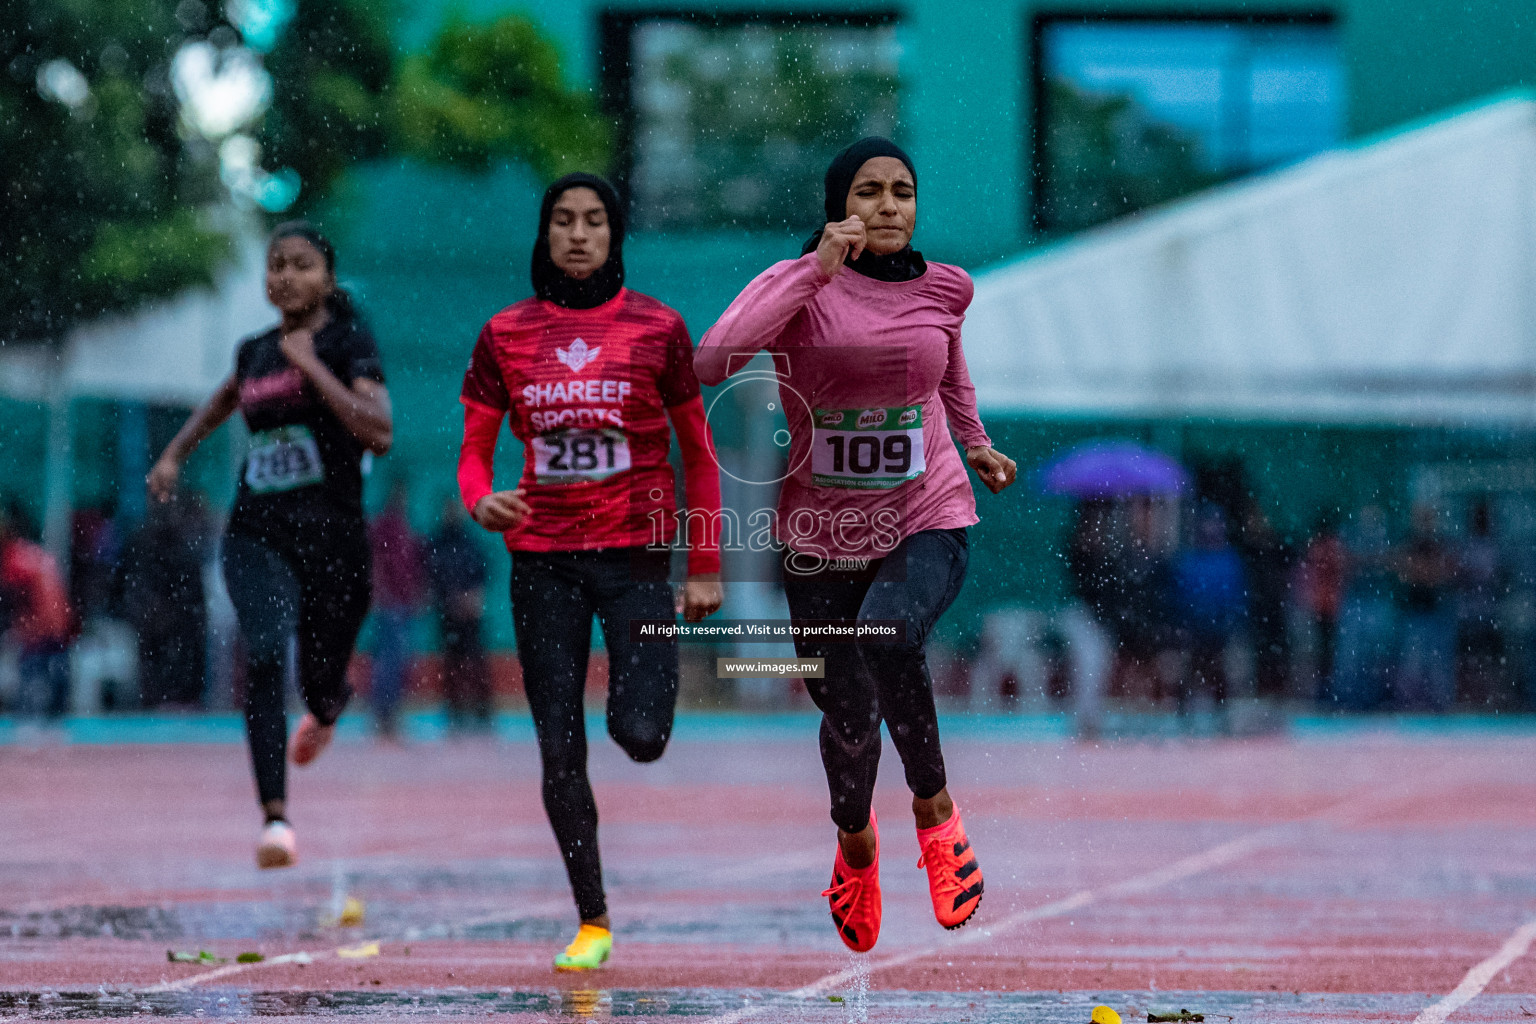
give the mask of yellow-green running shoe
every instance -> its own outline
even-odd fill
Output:
[[[582,924],[575,938],[554,960],[554,966],[556,971],[578,971],[596,969],[609,959],[612,948],[612,935],[609,930],[594,925]]]

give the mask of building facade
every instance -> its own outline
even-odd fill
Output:
[[[776,259],[793,257],[819,221],[819,176],[827,157],[852,136],[871,131],[892,134],[910,151],[918,168],[922,201],[916,245],[929,257],[974,269],[1125,211],[1424,119],[1536,79],[1536,7],[1512,0],[1448,6],[1417,0],[1022,2],[1018,0],[842,0],[838,3],[644,3],[621,0],[474,0],[413,5],[397,23],[401,49],[419,49],[453,11],[472,20],[527,14],[558,42],[570,81],[595,91],[619,132],[613,172],[629,190],[635,227],[625,249],[630,284],[679,308],[697,337],[747,281]],[[527,266],[541,183],[516,165],[477,174],[387,162],[356,169],[317,217],[339,242],[341,277],[355,289],[381,343],[397,412],[396,448],[375,473],[371,495],[396,476],[407,477],[423,520],[454,485],[460,377],[479,326],[498,309],[529,294]],[[1047,545],[1063,516],[1030,493],[984,506],[978,553],[1004,559],[1043,602],[1055,599],[1062,584]],[[93,405],[76,416],[77,505],[113,502],[144,454],[124,449],[118,410]],[[0,469],[0,490],[28,505],[42,466],[33,407],[0,398],[8,455]],[[1107,431],[1164,437],[1167,425],[1023,420],[995,425],[1001,443],[1013,442],[1025,469],[1060,442]],[[1285,438],[1326,462],[1328,450],[1378,445],[1363,434],[1289,431]],[[1217,454],[1236,437],[1227,426],[1196,424],[1183,437],[1209,437]],[[233,470],[204,469],[216,505],[232,493]],[[1014,595],[980,583],[965,598],[971,611]],[[179,413],[151,414],[148,450],[163,442]],[[1437,434],[1411,442],[1439,452],[1460,450]],[[518,452],[503,445],[506,479],[517,471]],[[1280,444],[1256,427],[1241,444]],[[723,445],[747,443],[726,425]]]

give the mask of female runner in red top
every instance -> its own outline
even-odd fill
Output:
[[[557,970],[594,969],[609,957],[612,941],[597,842],[597,812],[587,772],[583,704],[592,617],[598,616],[609,655],[608,732],[632,759],[646,763],[661,757],[670,736],[677,694],[678,656],[675,641],[635,642],[629,622],[683,617],[695,622],[717,610],[722,600],[718,550],[710,536],[692,545],[681,600],[675,604],[667,573],[675,524],[674,475],[667,458],[674,429],[681,447],[688,508],[718,522],[721,489],[688,334],[678,313],[654,299],[623,287],[621,206],[612,185],[597,176],[573,173],[555,182],[544,196],[532,261],[534,296],[503,309],[486,324],[476,343],[461,394],[466,419],[458,473],[463,500],[477,524],[502,534],[512,555],[511,600],[520,664],[542,758],[544,803],[564,858],[582,923],[576,938],[554,959]],[[503,417],[524,446],[525,468],[515,491],[493,491],[492,456]]]

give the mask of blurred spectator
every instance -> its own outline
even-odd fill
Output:
[[[12,530],[9,517],[0,510],[0,631],[19,648],[19,686],[16,708],[21,714],[59,718],[68,710],[70,678],[68,646],[73,637],[76,624],[62,575],[53,558],[39,545],[23,538]]]
[[[1509,543],[1502,551],[1506,573],[1505,596],[1502,602],[1500,623],[1504,646],[1503,668],[1508,673],[1511,690],[1520,706],[1526,711],[1536,711],[1536,545],[1529,543]]]
[[[97,616],[110,614],[112,610],[116,569],[120,556],[120,539],[111,506],[80,508],[74,512],[69,572],[69,592],[80,617],[87,620]]]
[[[1297,602],[1307,619],[1314,643],[1314,684],[1311,690],[1320,704],[1331,705],[1334,700],[1333,686],[1340,614],[1344,598],[1348,555],[1334,515],[1329,513],[1321,516],[1297,568],[1296,590]]]
[[[1455,622],[1452,596],[1457,568],[1451,551],[1438,534],[1437,511],[1426,504],[1413,508],[1410,534],[1393,559],[1398,583],[1397,594],[1402,646],[1396,682],[1396,703],[1405,709],[1447,711],[1455,701]]]
[[[1061,615],[1059,625],[1066,642],[1075,725],[1079,738],[1094,739],[1101,729],[1103,704],[1114,662],[1112,625],[1115,612],[1118,567],[1111,543],[1111,506],[1107,501],[1089,500],[1075,506],[1073,528],[1066,546],[1066,563],[1075,600]]]
[[[1459,548],[1456,605],[1458,648],[1464,660],[1462,692],[1476,705],[1499,704],[1505,696],[1504,671],[1505,640],[1501,619],[1502,604],[1509,587],[1509,573],[1502,550],[1493,529],[1493,518],[1488,499],[1484,497],[1474,501],[1469,509],[1466,535]]]
[[[1040,699],[1061,700],[1070,696],[1070,685],[1061,633],[1066,630],[1058,621],[1056,635],[1049,635],[1048,617],[1035,609],[1004,605],[983,614],[978,649],[969,666],[971,704],[973,710],[996,711],[1003,705],[1036,709]]]
[[[1240,548],[1248,590],[1247,611],[1248,630],[1253,645],[1255,690],[1259,697],[1275,700],[1284,697],[1288,688],[1291,659],[1286,617],[1289,600],[1294,554],[1290,545],[1276,532],[1264,511],[1255,503],[1249,503],[1242,522]]]
[[[471,727],[490,728],[491,702],[489,679],[481,638],[487,570],[484,555],[467,525],[469,521],[462,504],[454,495],[444,502],[440,523],[428,542],[428,572],[431,592],[442,639],[444,689],[451,729]]]
[[[372,667],[371,694],[376,726],[381,736],[390,739],[397,737],[397,716],[409,667],[411,627],[424,597],[424,569],[422,544],[409,523],[404,486],[397,483],[392,489],[386,507],[370,526],[374,581],[373,608],[376,617]]]
[[[1084,500],[1074,507],[1072,530],[1066,545],[1066,562],[1073,593],[1101,623],[1108,624],[1112,617],[1116,600],[1118,568],[1112,541],[1112,507],[1109,502],[1100,500]]]
[[[1167,654],[1178,646],[1168,608],[1173,586],[1170,563],[1157,534],[1155,508],[1151,498],[1136,497],[1130,504],[1129,536],[1113,566],[1114,584],[1111,595],[1112,619],[1111,628],[1118,652],[1117,670],[1121,684],[1120,691],[1131,697],[1142,696],[1157,704],[1172,690],[1173,673],[1165,664]]]
[[[167,706],[189,709],[202,707],[206,700],[207,618],[203,571],[209,556],[212,530],[203,502],[196,493],[179,493],[169,502],[151,502],[144,522],[125,544],[119,568],[123,613],[138,637],[141,700],[145,708]]]
[[[1196,513],[1192,545],[1177,555],[1173,575],[1173,594],[1179,628],[1188,648],[1188,670],[1178,692],[1179,713],[1187,713],[1195,692],[1209,693],[1223,717],[1228,688],[1225,661],[1227,649],[1245,617],[1245,574],[1240,557],[1228,540],[1225,516],[1217,506],[1207,505]]]
[[[1378,505],[1363,506],[1343,538],[1346,552],[1346,584],[1339,622],[1337,658],[1330,692],[1335,705],[1343,710],[1368,711],[1380,706],[1389,692],[1395,647],[1395,607],[1393,597],[1394,583],[1385,515]]]

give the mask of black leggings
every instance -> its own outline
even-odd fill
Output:
[[[597,836],[597,810],[587,771],[587,747],[583,704],[593,614],[598,616],[609,655],[608,732],[633,760],[647,763],[661,757],[671,734],[677,696],[678,658],[676,642],[632,642],[629,624],[632,619],[673,619],[673,589],[667,581],[669,554],[637,548],[545,553],[512,553],[511,604],[524,686],[537,733],[542,766],[542,799],[564,859],[580,917],[585,921],[607,913]]]
[[[240,624],[247,658],[245,716],[258,797],[262,805],[286,799],[285,670],[296,639],[298,686],[308,709],[323,724],[334,724],[352,695],[346,679],[347,667],[369,605],[371,590],[371,557],[361,524],[357,530],[326,531],[296,551],[285,551],[261,539],[237,533],[224,537],[222,559],[226,584]]]
[[[792,571],[793,561],[785,557],[783,579],[792,621],[827,619],[856,620],[897,620],[905,623],[905,637],[899,641],[831,642],[815,638],[795,641],[799,658],[824,658],[824,678],[805,680],[813,701],[823,713],[820,746],[831,797],[831,818],[844,832],[860,832],[868,825],[881,748],[880,725],[883,718],[903,763],[907,785],[918,798],[932,798],[947,786],[933,694],[924,648],[927,635],[961,590],[969,556],[965,529],[925,530],[906,537],[890,554],[857,571],[824,569],[810,574]]]

